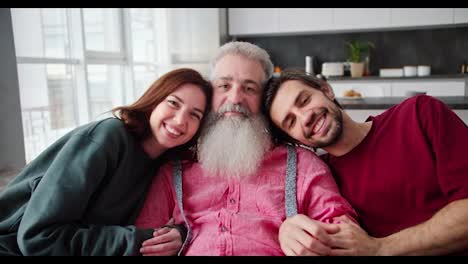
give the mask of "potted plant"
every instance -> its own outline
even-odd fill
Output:
[[[350,65],[351,77],[363,77],[364,68],[365,64],[364,63],[364,56],[369,54],[370,48],[374,48],[374,44],[371,42],[353,41],[346,42],[347,54],[347,60]]]

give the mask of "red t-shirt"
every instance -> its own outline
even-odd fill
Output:
[[[442,102],[429,96],[417,96],[408,99],[375,117],[369,117],[373,122],[371,130],[361,143],[350,152],[340,157],[327,155],[323,157],[331,167],[342,194],[350,202],[357,212],[361,225],[373,237],[384,237],[400,230],[420,223],[430,218],[440,209],[453,200],[468,198],[468,129],[464,122]]]

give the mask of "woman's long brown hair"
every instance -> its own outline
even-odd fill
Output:
[[[209,109],[211,101],[212,91],[211,85],[207,80],[203,78],[201,74],[192,69],[186,68],[182,68],[173,70],[165,74],[155,81],[137,101],[128,106],[120,106],[112,109],[112,114],[117,118],[123,121],[126,127],[141,141],[152,134],[149,122],[150,116],[153,110],[169,95],[178,89],[181,85],[188,84],[193,84],[199,87],[206,97],[205,117]],[[186,147],[193,145],[199,133],[197,133],[190,141],[182,146]]]

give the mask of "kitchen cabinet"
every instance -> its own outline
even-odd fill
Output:
[[[468,8],[455,8],[454,11],[454,23],[468,23]]]
[[[338,30],[353,29],[366,29],[381,28],[390,26],[391,16],[390,8],[333,8],[334,24],[334,29]]]
[[[390,82],[356,82],[350,81],[346,82],[340,81],[339,82],[329,81],[330,84],[334,92],[336,97],[344,97],[345,91],[352,89],[360,93],[364,97],[376,97],[391,96],[391,92],[392,90]]]
[[[463,110],[455,109],[454,112],[463,120],[466,125],[468,125],[468,110]]]
[[[355,121],[360,122],[365,122],[368,117],[371,116],[376,116],[384,112],[387,109],[365,109],[361,110],[349,109],[345,109],[346,113]]]
[[[229,26],[229,35],[269,35],[295,33],[334,32],[346,31],[350,32],[357,31],[380,29],[401,28],[407,28],[442,25],[449,25],[461,23],[468,23],[468,8],[228,8]]]
[[[352,89],[362,94],[363,97],[380,97],[387,96],[402,97],[407,96],[407,92],[426,92],[427,95],[436,96],[465,96],[465,79],[455,80],[403,80],[399,79],[399,80],[376,81],[368,80],[365,81],[361,80],[352,81],[354,80],[329,80],[329,82],[334,91],[336,97],[341,98],[346,90]]]
[[[280,8],[279,11],[279,27],[278,31],[281,33],[284,32],[305,32],[327,30],[333,30],[333,8]]]
[[[465,80],[455,81],[435,81],[429,81],[393,82],[392,85],[392,96],[406,96],[406,93],[410,91],[426,92],[430,96],[465,96]]]
[[[358,109],[360,110],[352,109],[345,109],[345,110],[352,119],[359,122],[363,122],[370,116],[375,116],[380,114],[384,112],[386,109]],[[468,125],[468,110],[453,109],[455,110],[453,110],[464,122],[464,123]]]
[[[453,23],[454,9],[452,8],[391,8],[391,27],[412,26],[439,25],[449,24]]]
[[[278,8],[228,8],[229,32],[230,35],[240,35],[257,34],[278,33],[278,23],[279,19],[278,14]]]

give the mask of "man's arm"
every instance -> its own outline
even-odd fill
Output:
[[[305,150],[298,149],[299,158],[300,162],[297,163],[298,209],[300,214],[286,219],[280,227],[279,234],[279,239],[282,250],[287,255],[329,255],[331,248],[329,245],[329,235],[338,231],[338,226],[331,223],[336,223],[335,218],[341,216],[345,215],[356,220],[356,213],[349,203],[340,195],[338,188],[329,169],[322,160],[313,153]]]
[[[379,238],[374,238],[367,235],[367,233],[356,225],[347,221],[340,226],[340,231],[336,235],[332,235],[332,245],[340,248],[331,250],[331,255],[442,255],[460,252],[468,249],[468,199],[463,199],[452,202],[440,210],[430,219],[418,225],[404,229],[387,237]]]
[[[444,254],[455,253],[464,249],[468,249],[468,198],[462,200],[454,201],[443,208],[427,221],[421,224],[403,230],[390,236],[381,239],[383,246],[381,250],[381,254],[392,255],[440,255]]]
[[[418,99],[417,107],[420,123],[432,147],[435,156],[437,178],[442,191],[446,194],[447,200],[452,202],[441,209],[428,220],[413,227],[402,230],[381,240],[385,246],[381,249],[383,254],[398,254],[435,255],[453,253],[463,249],[468,249],[468,199],[466,199],[468,192],[468,161],[462,156],[468,146],[466,136],[468,131],[467,127],[460,118],[443,103],[435,98],[423,96]]]

